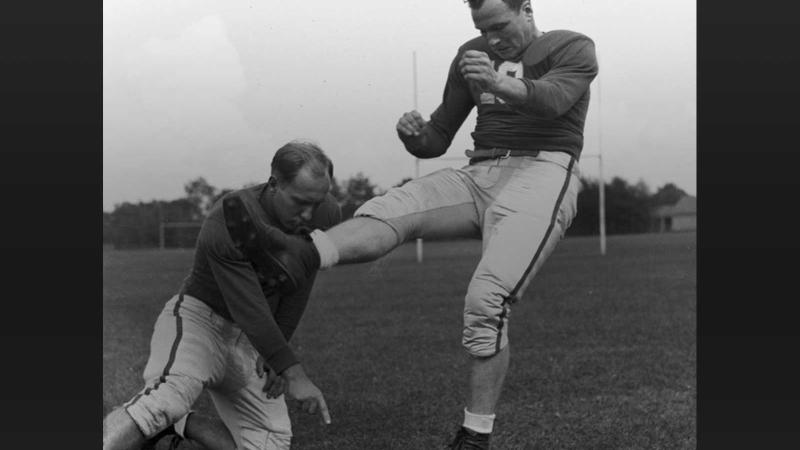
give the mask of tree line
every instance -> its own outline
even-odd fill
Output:
[[[184,184],[185,197],[173,200],[154,200],[146,202],[116,204],[111,212],[103,212],[103,243],[119,249],[157,247],[163,243],[168,247],[193,247],[200,226],[162,227],[161,224],[199,224],[215,202],[234,189],[219,189],[211,185],[202,177],[198,177]],[[657,222],[652,212],[660,206],[676,204],[687,193],[672,183],[667,183],[653,192],[642,180],[632,185],[622,178],[615,177],[604,185],[606,230],[609,235],[647,232],[658,230]],[[371,198],[386,193],[360,172],[342,182],[333,180],[331,193],[340,204],[344,218],[350,218],[358,207]],[[582,181],[583,186],[578,196],[578,213],[567,232],[567,236],[590,235],[599,235],[599,181],[584,177]],[[403,178],[395,187],[407,183],[411,178]],[[243,187],[252,186],[256,183],[247,183]]]

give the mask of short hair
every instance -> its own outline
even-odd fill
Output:
[[[282,182],[291,183],[303,167],[308,166],[313,176],[322,177],[327,173],[333,179],[333,162],[327,157],[319,146],[311,142],[298,140],[294,140],[284,145],[276,151],[271,163],[272,174]]]
[[[509,8],[515,11],[519,12],[521,9],[523,4],[527,0],[501,0],[507,4]],[[465,0],[466,3],[468,3],[471,9],[477,9],[481,8],[485,0]]]

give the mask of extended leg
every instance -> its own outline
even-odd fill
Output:
[[[399,244],[399,238],[393,228],[383,221],[367,217],[356,217],[343,223],[325,232],[338,253],[339,263],[354,263],[371,261],[385,255]]]
[[[283,276],[287,279],[284,288],[290,290],[309,278],[320,267],[325,268],[338,263],[353,263],[369,261],[379,258],[407,240],[417,237],[433,238],[440,237],[480,237],[479,221],[470,192],[457,172],[451,169],[441,171],[408,183],[368,202],[356,211],[356,217],[338,225],[325,232],[316,229],[310,237],[285,234],[276,227],[255,220],[242,200],[237,197],[229,197],[223,203],[227,229],[235,243],[254,260],[263,263],[268,279]]]

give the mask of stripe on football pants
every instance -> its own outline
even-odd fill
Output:
[[[163,370],[161,375],[153,386],[147,388],[142,392],[138,394],[132,399],[124,405],[126,409],[140,399],[144,395],[148,395],[166,381],[166,377],[173,365],[176,357],[177,349],[182,338],[182,318],[179,313],[180,306],[183,301],[183,293],[181,291],[173,309],[173,314],[176,319],[176,335],[173,341],[168,360]]]
[[[567,175],[560,192],[552,213],[549,225],[532,259],[528,265],[521,278],[509,294],[503,300],[501,304],[502,310],[499,316],[498,332],[496,342],[496,349],[495,354],[499,352],[500,348],[504,321],[508,313],[507,305],[516,295],[521,288],[540,256],[554,228],[558,215],[559,211],[570,182],[575,161],[575,157],[572,157],[567,168]]]

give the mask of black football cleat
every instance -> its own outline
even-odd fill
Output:
[[[490,434],[479,433],[463,427],[459,427],[459,429],[452,443],[447,447],[452,450],[490,450]]]
[[[145,450],[153,450],[160,449],[173,450],[178,449],[180,442],[184,440],[179,436],[175,430],[174,425],[171,425],[145,442],[140,449]],[[159,443],[168,441],[168,446],[158,445]]]
[[[223,200],[223,211],[227,229],[234,243],[255,266],[259,272],[259,278],[266,281],[268,285],[275,285],[281,292],[290,293],[295,291],[309,280],[319,267],[320,261],[318,252],[308,236],[290,235],[273,226],[262,221],[249,211],[241,198],[237,196],[229,196]]]

